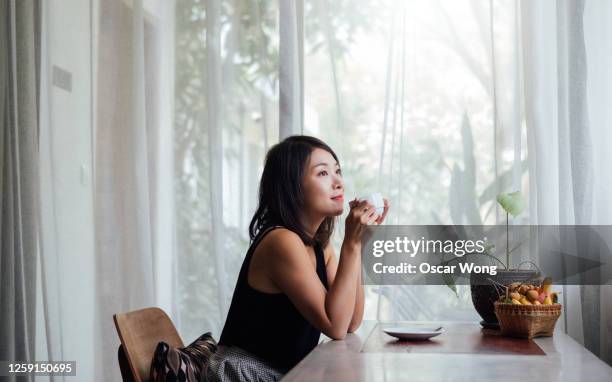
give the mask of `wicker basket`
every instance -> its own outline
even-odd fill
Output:
[[[554,331],[555,324],[561,313],[562,304],[544,305],[518,305],[505,303],[495,302],[495,313],[499,321],[502,335],[525,338],[531,338],[543,336],[552,336]]]

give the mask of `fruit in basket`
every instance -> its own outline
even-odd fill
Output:
[[[495,305],[495,314],[499,321],[501,335],[523,338],[531,338],[543,336],[553,336],[556,322],[561,314],[561,304],[554,303],[547,306],[535,306],[539,304],[542,305],[537,299],[531,307],[526,307],[520,302],[510,298],[511,303],[509,304],[504,301],[497,302]],[[546,298],[553,300],[550,296]]]
[[[533,289],[527,291],[526,297],[527,297],[529,301],[534,302],[538,299],[539,294],[537,290]]]
[[[558,292],[551,291],[552,285],[552,280],[550,277],[546,277],[540,285],[526,284],[516,282],[512,283],[507,286],[507,291],[505,295],[500,296],[499,302],[507,304],[524,305],[550,305],[558,303]]]
[[[539,289],[539,293],[549,293],[552,285],[552,280],[550,277],[546,277],[542,283]]]
[[[526,298],[528,297],[523,296],[519,302],[523,305],[532,305],[532,303]]]
[[[541,292],[538,296],[538,301],[543,304],[546,297],[548,297],[549,294],[546,292]]]
[[[512,299],[514,299],[518,301],[521,299],[521,294],[517,292],[513,292],[509,294],[509,297]]]

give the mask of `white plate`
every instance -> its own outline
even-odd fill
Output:
[[[403,326],[401,327],[395,327],[383,328],[383,331],[389,335],[403,340],[426,340],[433,337],[437,336],[443,333],[444,331],[442,327],[428,326]]]

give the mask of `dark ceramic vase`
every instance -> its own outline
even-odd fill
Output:
[[[500,326],[494,311],[494,303],[499,297],[500,288],[496,289],[492,281],[503,285],[507,285],[513,282],[526,282],[535,283],[540,274],[537,270],[498,270],[496,276],[488,275],[472,274],[470,278],[471,288],[471,293],[472,301],[476,310],[483,319],[481,326],[489,328],[496,328]]]

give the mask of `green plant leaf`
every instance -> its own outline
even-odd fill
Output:
[[[504,211],[515,217],[519,215],[523,211],[524,207],[524,200],[520,191],[515,191],[515,192],[503,194],[499,194],[496,199]]]
[[[479,197],[479,204],[482,205],[489,201],[491,201],[496,197],[496,193],[498,189],[503,188],[502,185],[511,184],[513,175],[513,169],[510,169],[499,175],[494,181],[493,181],[488,185]],[[521,163],[521,174],[525,173],[528,169],[528,164],[525,158]]]

